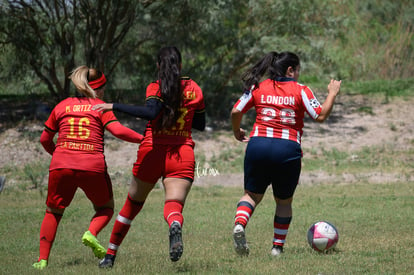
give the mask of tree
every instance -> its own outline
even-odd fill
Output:
[[[121,43],[133,24],[138,8],[150,4],[152,1],[127,1],[87,0],[52,0],[48,1],[36,0],[29,1],[21,0],[8,0],[0,6],[0,29],[1,39],[0,44],[8,44],[13,46],[17,61],[26,63],[46,85],[52,96],[58,101],[69,96],[70,84],[67,76],[77,63],[95,67],[110,75],[119,61],[130,49]],[[142,43],[139,37],[134,44]]]
[[[0,0],[0,44],[6,45],[1,53],[0,65],[13,61],[8,55],[15,52],[16,62],[10,68],[14,69],[27,64],[48,87],[54,97],[58,99],[66,97],[69,91],[69,82],[65,77],[75,65],[84,64],[102,69],[112,80],[108,83],[116,88],[135,92],[133,100],[138,99],[143,101],[145,85],[155,77],[155,53],[163,46],[176,44],[183,54],[183,72],[198,82],[204,91],[208,115],[213,119],[223,121],[235,100],[241,93],[240,74],[268,51],[292,51],[299,54],[303,71],[311,79],[316,79],[333,77],[352,80],[364,78],[371,79],[378,76],[378,67],[382,70],[381,77],[412,76],[411,62],[405,62],[412,59],[413,38],[412,14],[414,1],[405,0],[399,2],[370,0],[366,1],[291,0],[287,2],[280,0],[182,0],[178,1],[150,0]],[[124,103],[128,103],[127,96],[122,96]],[[120,91],[112,99],[119,99]]]

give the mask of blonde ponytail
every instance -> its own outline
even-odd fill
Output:
[[[90,70],[87,66],[83,65],[78,67],[72,71],[69,77],[72,81],[78,91],[85,96],[89,98],[96,98],[96,92],[90,87],[88,79],[89,71]]]

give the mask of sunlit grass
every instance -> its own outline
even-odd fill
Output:
[[[270,251],[272,240],[274,205],[271,192],[267,192],[263,202],[255,211],[247,228],[247,235],[251,251],[249,258],[239,258],[233,250],[231,235],[236,204],[242,193],[240,188],[221,187],[217,186],[207,188],[195,186],[189,196],[184,212],[185,220],[183,229],[184,253],[180,261],[172,264],[168,257],[168,229],[163,217],[163,189],[155,189],[150,195],[142,211],[135,220],[119,252],[115,267],[108,273],[115,274],[172,274],[176,273],[193,274],[274,274],[275,270],[281,274],[406,274],[413,271],[414,240],[412,236],[414,200],[414,186],[411,181],[391,184],[319,185],[298,187],[294,203],[294,216],[289,232],[284,253],[280,259],[271,258]],[[10,188],[4,190],[0,197],[0,231],[3,237],[0,247],[2,251],[0,274],[33,274],[31,264],[37,259],[39,231],[44,212],[44,199],[37,190],[25,191]],[[43,274],[99,274],[98,262],[89,249],[83,246],[80,240],[93,214],[92,206],[80,190],[62,219],[51,255],[49,267]],[[306,241],[306,232],[310,225],[317,220],[328,220],[338,228],[340,237],[336,252],[323,256],[311,250]],[[126,198],[126,186],[115,186],[116,214]],[[107,246],[114,219],[99,235],[102,245]]]
[[[398,173],[402,175],[408,175],[412,173],[414,167],[412,162],[414,152],[412,148],[404,149],[396,149],[391,143],[379,146],[363,147],[362,149],[355,151],[346,151],[346,147],[342,150],[336,148],[330,149],[321,148],[319,151],[304,149],[303,167],[303,171],[309,171],[322,170],[328,173],[339,174],[347,172],[356,174],[359,173],[369,172]]]

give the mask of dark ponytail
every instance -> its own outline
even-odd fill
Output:
[[[244,86],[243,88],[246,90],[251,90],[252,86],[256,87],[258,86],[260,81],[265,74],[268,70],[269,66],[272,64],[274,59],[277,58],[278,53],[276,52],[271,52],[267,54],[259,61],[242,75],[242,79]]]
[[[158,69],[158,78],[160,85],[161,98],[163,99],[165,107],[158,125],[156,126],[160,129],[173,127],[180,115],[179,110],[182,103],[181,78],[180,65],[181,67],[181,55],[179,51],[176,47],[164,47],[159,52],[157,57]]]
[[[279,53],[275,52],[269,52],[258,62],[252,67],[248,70],[242,75],[243,87],[246,90],[251,90],[252,86],[257,87],[263,76],[267,73],[269,78],[274,79],[277,77],[285,77],[288,67],[291,66],[294,70],[300,63],[299,57],[295,54],[290,52],[283,52]]]

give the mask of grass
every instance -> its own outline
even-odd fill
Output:
[[[320,185],[298,187],[294,203],[294,217],[288,235],[284,255],[276,259],[270,256],[274,207],[271,192],[267,192],[263,202],[256,210],[246,231],[251,251],[249,258],[239,258],[233,250],[231,233],[236,204],[242,192],[241,188],[234,188],[217,186],[206,188],[195,186],[189,196],[184,213],[185,219],[183,235],[185,247],[182,259],[175,263],[169,262],[167,228],[163,218],[163,189],[154,189],[141,213],[137,216],[119,252],[115,267],[108,274],[246,274],[271,274],[276,272],[282,274],[407,274],[413,271],[414,240],[411,235],[414,222],[411,218],[414,207],[414,184],[407,182],[390,184]],[[0,231],[3,237],[0,247],[2,252],[0,274],[34,274],[31,264],[38,258],[38,235],[44,212],[44,199],[37,190],[23,191],[17,188],[6,188],[0,196]],[[82,245],[80,240],[93,214],[90,203],[80,190],[61,221],[47,270],[42,274],[101,274],[102,270],[97,267],[98,262],[90,250]],[[337,227],[340,237],[336,252],[329,254],[320,254],[311,250],[306,241],[306,232],[310,225],[317,220],[328,220]],[[125,200],[126,186],[119,186],[114,189],[117,213]],[[106,247],[114,219],[98,236]]]
[[[413,92],[414,82],[414,78],[407,79],[384,80],[380,79],[378,80],[364,81],[353,81],[344,85],[343,93],[353,95],[358,94],[374,96],[384,95],[384,103],[388,103],[391,97],[407,97],[412,96]]]
[[[355,174],[372,172],[397,173],[402,177],[411,175],[414,167],[413,164],[413,147],[397,149],[392,143],[379,146],[366,146],[359,150],[355,151],[338,150],[337,148],[327,149],[321,148],[321,150],[304,149],[303,168],[304,171],[318,171],[322,170],[330,174],[334,174],[339,175],[343,173],[351,173]]]

